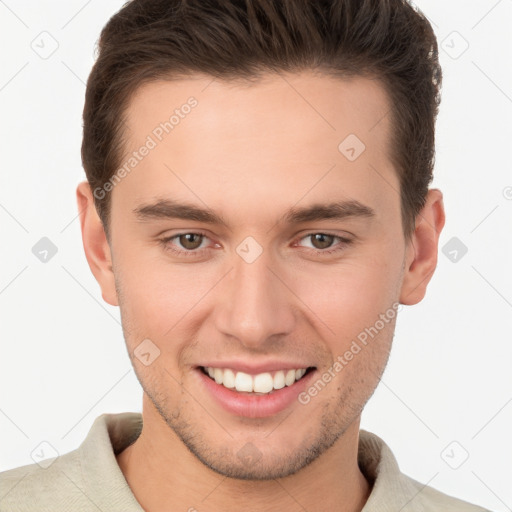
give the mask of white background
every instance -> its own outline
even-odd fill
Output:
[[[415,2],[430,19],[438,38],[444,77],[441,109],[437,126],[437,152],[434,185],[444,192],[447,222],[440,241],[439,264],[423,301],[400,312],[391,360],[379,387],[363,414],[362,427],[379,435],[391,446],[404,473],[422,482],[495,511],[512,511],[512,440],[512,347],[510,329],[512,314],[512,76],[512,0],[427,0]],[[0,470],[32,463],[31,452],[44,440],[62,454],[79,447],[95,418],[103,412],[141,411],[141,391],[124,346],[118,310],[104,303],[84,257],[75,200],[75,187],[85,176],[80,162],[81,120],[86,80],[94,59],[94,45],[105,22],[124,2],[111,0],[18,2],[0,1],[0,35],[3,59],[0,68],[1,139],[0,184],[0,232],[2,237],[0,287],[1,335],[0,382]],[[59,248],[57,253],[46,265],[36,258],[30,249],[45,235]],[[468,247],[468,253],[453,263],[441,250],[453,236]],[[46,49],[58,43],[56,51],[45,60],[31,48],[44,36]],[[469,458],[456,470],[448,466],[461,463],[467,451]]]

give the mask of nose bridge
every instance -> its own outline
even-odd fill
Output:
[[[233,269],[229,274],[222,288],[222,300],[216,313],[217,317],[217,327],[222,334],[232,336],[245,346],[252,348],[264,347],[271,337],[277,335],[285,335],[293,330],[294,320],[293,308],[289,302],[292,296],[286,289],[284,285],[269,268],[276,267],[272,263],[270,254],[266,251],[262,251],[254,260],[254,247],[245,246],[242,242],[233,256]],[[251,257],[246,256],[253,251]],[[248,247],[249,251],[242,251]]]

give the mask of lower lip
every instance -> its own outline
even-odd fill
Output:
[[[272,416],[284,410],[290,406],[296,401],[299,394],[304,391],[316,372],[316,370],[311,371],[299,380],[291,385],[264,395],[251,395],[244,393],[240,393],[217,383],[203,372],[199,367],[196,370],[203,384],[207,390],[222,407],[229,412],[236,415],[252,418],[258,418]]]

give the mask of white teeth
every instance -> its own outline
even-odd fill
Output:
[[[253,379],[250,375],[243,372],[237,372],[235,379],[235,387],[237,391],[249,392],[253,392]]]
[[[276,372],[276,373],[274,377],[274,383],[273,387],[276,389],[280,389],[284,387],[285,387],[285,378],[284,371],[279,370],[281,371]]]
[[[235,375],[233,371],[229,369],[225,369],[227,370],[224,370],[223,379],[223,385],[228,388],[234,388],[235,386]]]
[[[295,382],[296,378],[296,374],[295,370],[288,370],[285,377],[285,382],[286,386],[290,386],[291,385]]]
[[[283,389],[286,386],[291,386],[297,380],[301,379],[306,372],[306,368],[285,370],[279,370],[272,376],[271,372],[266,372],[252,376],[244,372],[235,372],[230,369],[223,369],[219,368],[205,367],[206,372],[217,383],[231,389],[235,389],[240,392],[269,393],[273,390]]]
[[[214,378],[217,384],[222,384],[223,382],[223,372],[221,369],[217,368],[215,368],[214,371]]]
[[[274,383],[272,377],[270,373],[263,373],[255,376],[254,379],[254,384],[253,388],[254,392],[266,393],[270,392],[273,388]]]

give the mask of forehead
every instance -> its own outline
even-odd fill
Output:
[[[372,144],[383,143],[381,149],[386,147],[390,105],[380,80],[360,77],[340,78],[305,71],[300,73],[267,74],[250,81],[244,79],[220,80],[207,75],[194,74],[184,78],[167,81],[160,80],[142,85],[133,94],[127,110],[127,128],[132,135],[151,132],[155,127],[154,121],[162,122],[169,120],[174,111],[181,111],[192,96],[197,102],[197,106],[193,108],[186,125],[206,141],[216,133],[233,134],[239,143],[244,135],[255,139],[264,135],[286,130],[289,139],[300,140],[313,134],[316,138],[337,139],[351,132]]]
[[[341,79],[303,72],[294,74],[266,75],[256,82],[219,80],[202,74],[176,80],[154,82],[141,86],[132,97],[126,112],[125,153],[123,162],[144,145],[152,147],[113,191],[113,200],[123,189],[130,201],[141,203],[167,193],[176,198],[196,201],[203,197],[219,207],[234,205],[241,214],[245,204],[254,206],[263,199],[270,204],[289,207],[307,195],[311,202],[326,201],[355,198],[378,209],[385,206],[385,198],[398,202],[398,179],[389,161],[389,104],[387,96],[380,82],[366,78]]]

